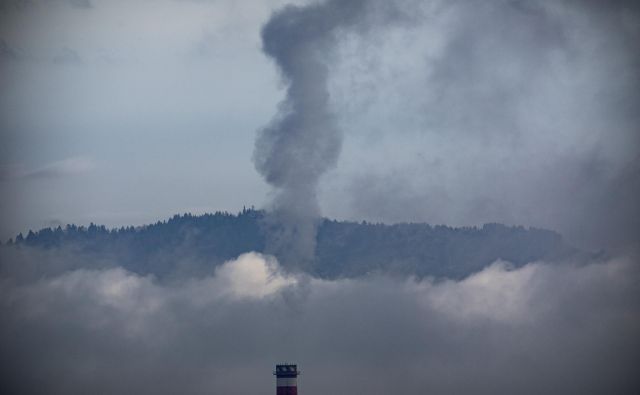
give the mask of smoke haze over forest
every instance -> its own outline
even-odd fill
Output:
[[[301,394],[476,393],[636,394],[640,388],[634,369],[640,360],[640,7],[634,1],[294,0],[243,1],[175,0],[142,1],[72,0],[11,0],[0,3],[0,356],[2,393],[162,393],[273,394],[273,365],[295,360],[303,372],[299,382]]]

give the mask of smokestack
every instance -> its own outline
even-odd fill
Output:
[[[297,395],[297,377],[300,373],[297,369],[297,364],[289,364],[285,363],[276,365],[276,369],[274,373],[277,379],[277,395]]]

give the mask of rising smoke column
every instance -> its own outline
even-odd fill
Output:
[[[317,198],[317,188],[320,177],[337,163],[342,143],[342,134],[329,107],[328,79],[329,75],[329,63],[340,33],[349,32],[363,33],[373,25],[379,26],[401,16],[395,5],[384,2],[358,0],[344,1],[334,0],[302,6],[288,6],[274,13],[262,30],[263,52],[274,60],[287,87],[285,99],[279,104],[278,112],[271,122],[260,131],[255,147],[254,162],[257,170],[276,191],[271,210],[266,222],[269,227],[267,251],[277,255],[285,265],[306,265],[313,259],[320,210]]]
[[[351,25],[362,12],[363,1],[333,1],[301,7],[289,6],[273,14],[262,30],[263,52],[274,60],[287,87],[285,99],[280,103],[278,112],[272,121],[260,131],[255,147],[254,160],[257,170],[276,191],[271,212],[267,221],[270,229],[267,249],[276,254],[287,264],[308,264],[314,254],[317,222],[320,216],[320,210],[316,194],[319,178],[336,163],[341,149],[342,135],[329,108],[328,75],[328,57],[336,41],[336,32],[339,28]]]

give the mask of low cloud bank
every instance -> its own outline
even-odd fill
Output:
[[[4,379],[0,385],[1,393],[168,393],[269,394],[274,392],[273,364],[285,360],[298,362],[303,371],[299,386],[304,394],[361,393],[365,394],[412,393],[637,393],[640,387],[635,370],[640,358],[640,272],[634,259],[624,258],[588,265],[532,263],[516,270],[500,261],[461,281],[439,281],[374,277],[355,280],[327,281],[284,273],[274,258],[250,252],[220,266],[208,276],[165,283],[109,265],[92,270],[72,268],[38,276],[33,264],[30,277],[11,269],[15,263],[3,259],[0,281],[0,354]]]

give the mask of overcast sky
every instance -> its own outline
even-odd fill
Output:
[[[5,240],[21,231],[68,223],[118,225],[145,224],[183,212],[237,211],[245,205],[281,210],[295,227],[309,219],[306,236],[289,238],[300,258],[312,251],[316,216],[387,222],[405,221],[471,225],[493,222],[550,228],[561,232],[571,243],[588,250],[609,249],[605,254],[574,254],[569,262],[530,262],[518,268],[500,260],[461,280],[372,275],[351,279],[326,280],[284,271],[274,257],[249,251],[197,277],[189,276],[166,280],[125,270],[119,262],[63,247],[43,249],[21,245],[0,247],[0,388],[9,393],[170,393],[273,394],[273,363],[295,359],[304,372],[299,385],[304,394],[357,393],[532,393],[639,393],[640,273],[637,256],[630,253],[640,240],[640,10],[635,1],[326,0],[282,9],[287,1],[181,0],[9,0],[0,2],[0,238]],[[184,256],[168,257],[179,269]]]
[[[323,216],[391,222],[412,221],[466,225],[499,222],[551,228],[562,232],[575,244],[595,249],[638,237],[639,77],[640,14],[633,2],[565,1],[422,2],[402,1],[398,7],[414,17],[400,24],[374,18],[361,23],[367,29],[341,31],[327,53],[329,109],[344,140],[337,161],[319,180],[319,202]],[[246,205],[265,206],[272,190],[255,170],[252,158],[256,133],[270,122],[286,92],[273,60],[262,54],[260,28],[285,1],[186,1],[14,0],[0,5],[0,131],[1,239],[28,229],[60,224],[97,222],[112,226],[153,222],[179,212],[236,211]]]

